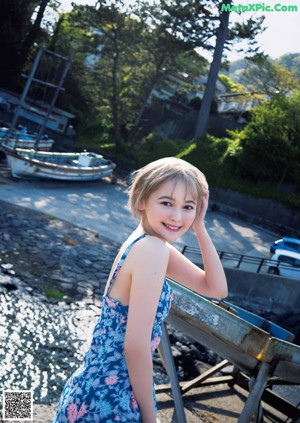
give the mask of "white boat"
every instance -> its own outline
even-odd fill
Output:
[[[34,149],[37,137],[37,134],[27,132],[26,128],[20,129],[15,131],[10,135],[8,139],[4,139],[9,129],[10,128],[4,127],[0,127],[0,146],[3,150],[7,146],[10,148],[15,148]],[[38,149],[42,151],[50,151],[53,145],[54,140],[47,137],[47,135],[43,135],[38,144]]]
[[[113,170],[116,166],[112,161],[105,159],[102,155],[91,152],[71,153],[47,152],[24,149],[19,148],[13,149],[5,147],[5,151],[7,161],[12,173],[12,177],[31,179],[49,179],[69,181],[89,181],[98,180],[112,175]]]

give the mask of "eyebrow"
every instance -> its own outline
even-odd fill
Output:
[[[176,200],[171,196],[165,195],[161,196],[160,195],[159,200],[161,200],[166,199],[174,201]],[[186,203],[191,203],[195,205],[196,205],[196,202],[193,200],[185,200]]]

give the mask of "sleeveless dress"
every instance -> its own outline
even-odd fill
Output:
[[[108,285],[107,294],[103,295],[102,311],[99,319],[94,328],[91,345],[84,358],[84,362],[70,378],[67,382],[62,392],[57,412],[51,423],[109,423],[122,422],[130,423],[142,421],[140,411],[131,386],[124,354],[124,339],[126,331],[128,308],[108,295],[115,278],[133,245],[147,234],[143,234],[128,245],[117,264]],[[160,341],[163,321],[170,311],[172,292],[165,278],[163,285],[157,309],[152,332],[150,347],[153,354]],[[153,395],[156,408],[155,388],[153,383]],[[145,297],[140,301],[148,301]]]

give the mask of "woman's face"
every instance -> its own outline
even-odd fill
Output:
[[[142,223],[144,230],[151,235],[156,236],[168,242],[174,242],[190,229],[195,219],[197,210],[197,202],[183,181],[179,180],[170,180],[163,183],[146,200],[141,203],[139,209],[143,212]]]

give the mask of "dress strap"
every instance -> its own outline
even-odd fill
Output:
[[[110,279],[106,292],[107,293],[109,293],[110,290],[113,282],[117,274],[125,260],[129,252],[135,243],[146,236],[148,234],[146,233],[143,234],[134,240],[127,246],[125,250],[122,254],[116,265],[111,278]]]

